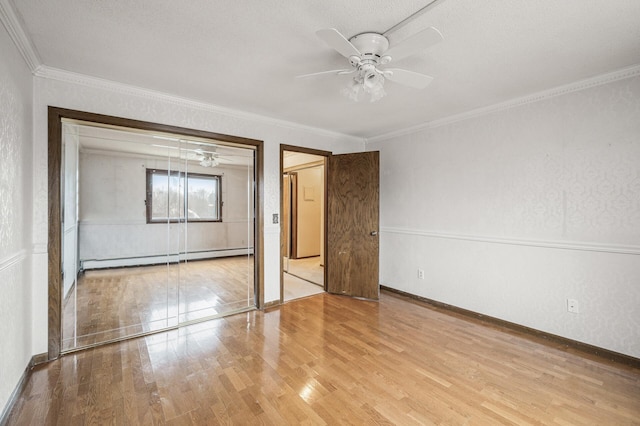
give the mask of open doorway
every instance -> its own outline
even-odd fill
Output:
[[[325,240],[326,218],[326,158],[330,153],[298,147],[281,146],[281,237],[282,245],[281,290],[281,302],[287,301],[320,293],[325,292]]]

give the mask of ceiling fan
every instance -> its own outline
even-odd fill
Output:
[[[215,167],[219,165],[219,161],[217,157],[212,153],[207,152],[203,152],[198,154],[202,157],[201,158],[199,164],[203,167]]]
[[[326,71],[298,76],[297,78],[313,77],[332,74],[336,75],[355,74],[348,87],[343,89],[342,93],[354,101],[358,101],[363,93],[369,95],[372,103],[385,96],[384,85],[385,80],[389,80],[399,84],[422,90],[434,79],[427,75],[399,68],[387,68],[383,66],[420,52],[434,45],[443,40],[442,34],[435,28],[429,27],[390,47],[388,39],[382,34],[370,32],[359,34],[348,39],[336,29],[332,28],[317,31],[316,35],[348,60],[352,68]]]
[[[216,167],[222,163],[226,163],[230,164],[234,161],[222,156],[218,153],[214,147],[210,147],[205,150],[200,148],[191,150],[194,154],[194,159],[199,162],[200,166],[205,167]]]

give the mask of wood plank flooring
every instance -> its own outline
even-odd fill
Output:
[[[499,328],[435,310],[403,297],[382,292],[380,302],[362,301],[325,293],[291,302],[266,312],[253,311],[73,354],[36,368],[9,418],[9,425],[69,425],[112,424],[120,425],[307,424],[335,424],[562,425],[640,425],[640,370],[579,354]]]
[[[65,301],[63,309],[63,351],[134,334],[162,329],[184,322],[235,311],[254,306],[253,287],[253,257],[237,256],[186,262],[169,265],[159,265],[86,271],[80,275],[77,288]]]

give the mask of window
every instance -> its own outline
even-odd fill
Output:
[[[222,221],[221,212],[221,177],[216,175],[210,175],[172,171],[152,169],[147,169],[147,223],[160,223],[184,221],[190,221],[209,222]]]

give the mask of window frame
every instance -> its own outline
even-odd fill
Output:
[[[146,168],[146,197],[145,201],[146,207],[146,224],[195,222],[202,223],[208,223],[223,222],[222,208],[224,204],[222,200],[222,175],[197,173],[188,173],[176,170],[172,171],[155,168]],[[181,177],[185,181],[184,203],[180,218],[171,218],[153,219],[153,176],[159,174],[167,177],[174,176]],[[218,195],[217,200],[217,204],[218,218],[214,219],[206,218],[189,218],[187,213],[188,209],[188,186],[190,177],[202,179],[207,179],[215,181],[217,186],[216,190]]]

